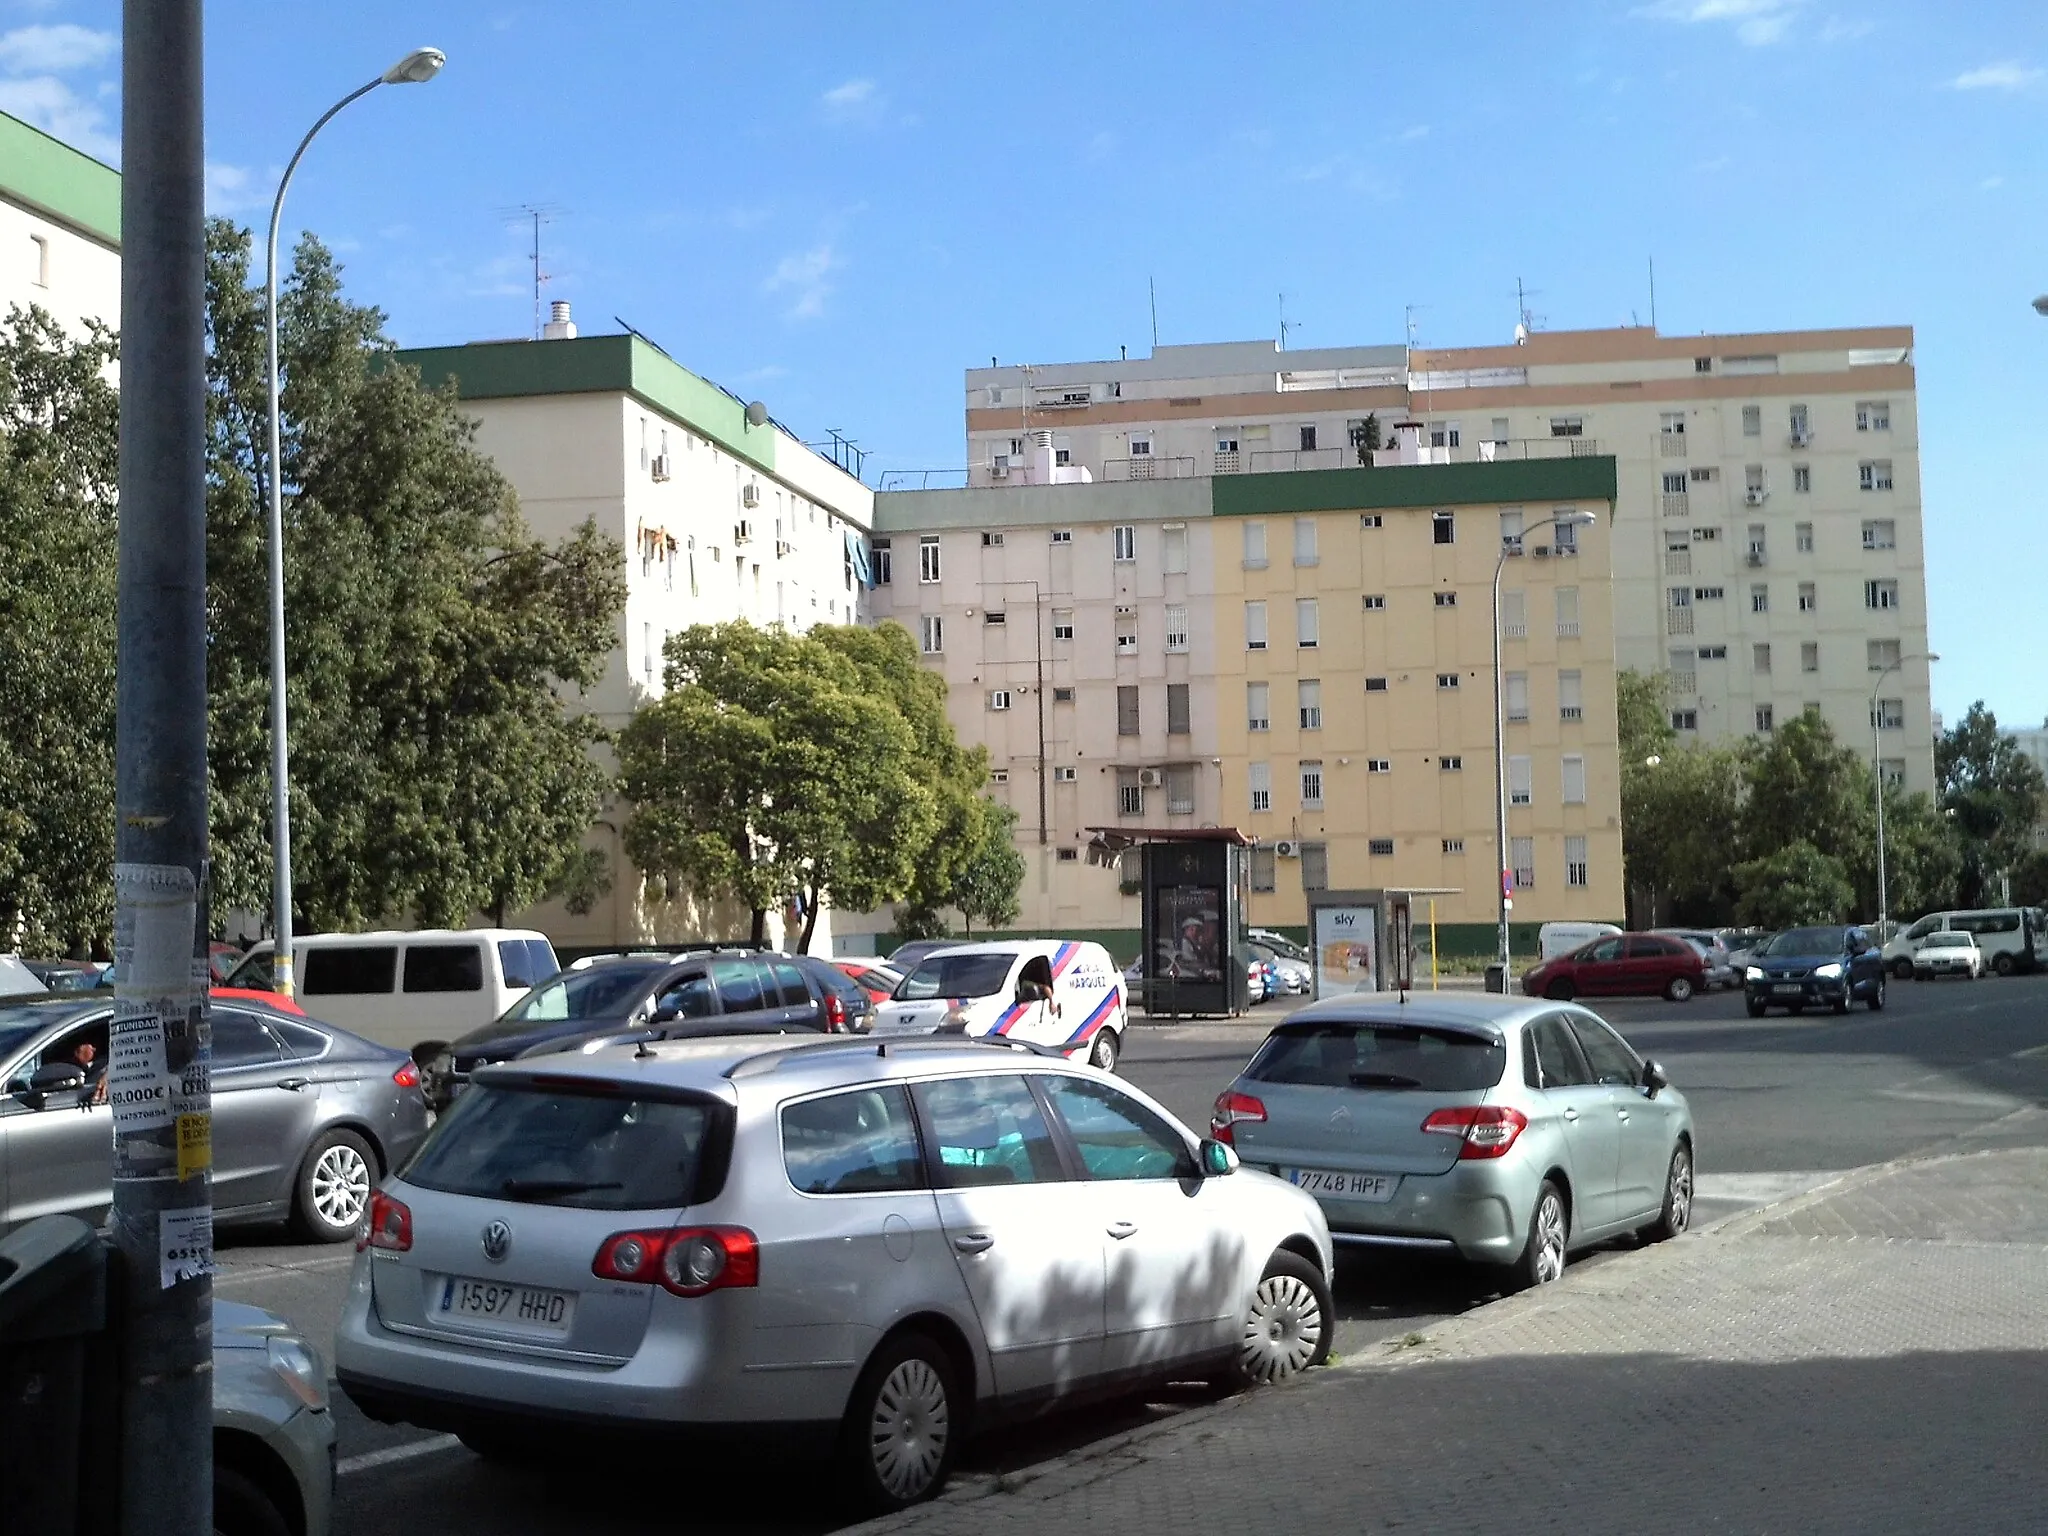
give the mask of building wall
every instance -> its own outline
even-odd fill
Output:
[[[89,318],[118,329],[120,310],[119,173],[10,116],[0,113],[0,316],[13,308],[39,306],[74,332]]]

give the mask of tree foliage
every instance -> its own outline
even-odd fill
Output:
[[[2000,899],[2000,876],[2017,871],[2032,849],[2033,829],[2040,819],[2048,789],[2038,768],[1998,726],[1995,716],[1980,700],[1936,742],[1936,762],[1942,807],[1953,823],[1960,851],[1957,901],[1967,907],[1994,903]]]
[[[1026,872],[1024,859],[1015,846],[1014,833],[1018,818],[1014,809],[978,796],[978,827],[957,866],[948,900],[961,914],[965,931],[971,935],[978,920],[985,929],[1001,928],[1015,921],[1020,913],[1018,892]]]
[[[1776,929],[1841,921],[1847,918],[1854,894],[1842,861],[1824,852],[1803,838],[1738,866],[1733,875],[1738,893],[1736,911],[1741,923]]]

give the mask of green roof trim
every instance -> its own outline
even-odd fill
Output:
[[[1408,465],[1217,476],[1211,480],[1213,515],[1220,516],[1455,506],[1476,504],[1563,503],[1617,499],[1617,463],[1613,456],[1576,457],[1437,465]]]
[[[777,432],[772,424],[752,429],[745,422],[746,403],[678,364],[659,349],[634,334],[556,340],[495,342],[397,351],[396,360],[419,369],[424,383],[436,389],[453,378],[459,399],[517,398],[586,393],[624,393],[684,424],[767,473],[775,473]]]
[[[121,236],[121,173],[8,114],[0,113],[0,194],[80,233],[118,249]]]

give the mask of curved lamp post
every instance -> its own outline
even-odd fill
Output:
[[[1585,527],[1598,521],[1590,511],[1561,512],[1526,527],[1511,547],[1504,542],[1492,580],[1492,614],[1496,827],[1499,870],[1497,951],[1506,991],[1510,939],[1509,919],[1512,885],[1512,873],[1507,832],[1507,794],[1505,782],[1504,717],[1500,614],[1501,577],[1507,560],[1522,553],[1522,540],[1546,527]]]
[[[1931,663],[1940,661],[1939,654],[1929,652],[1904,654],[1880,671],[1873,685],[1870,701],[1870,717],[1873,740],[1874,797],[1876,804],[1878,912],[1878,943],[1881,948],[1887,941],[1885,927],[1888,915],[1888,905],[1883,780],[1877,699],[1886,678],[1909,662],[1920,661]],[[2047,295],[2036,306],[2048,301]]]
[[[270,640],[273,800],[273,986],[286,999],[294,994],[293,944],[284,604],[284,535],[281,502],[280,396],[278,350],[278,236],[283,202],[297,165],[318,132],[345,107],[383,84],[425,83],[436,76],[446,60],[439,49],[424,46],[407,54],[377,78],[352,91],[324,113],[302,139],[288,162],[275,197],[268,228],[266,283]]]

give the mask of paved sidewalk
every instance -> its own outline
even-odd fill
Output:
[[[1000,1483],[958,1488],[938,1503],[860,1529],[937,1536],[1106,1530],[1381,1531],[1466,1530],[1668,1532],[2043,1532],[2048,1519],[2048,1149],[1997,1150],[1878,1167],[1673,1243],[1574,1268],[1559,1284],[1484,1308],[1290,1386],[1206,1407]]]

